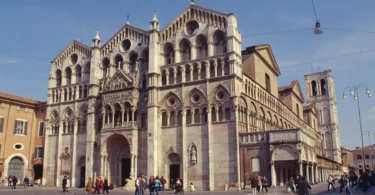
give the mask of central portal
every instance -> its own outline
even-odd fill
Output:
[[[116,187],[121,187],[125,185],[125,180],[131,176],[132,166],[130,147],[129,141],[123,135],[119,134],[114,134],[109,136],[103,148],[102,154],[106,157],[103,163],[103,170],[104,176],[108,178],[109,184],[113,184],[115,188]]]

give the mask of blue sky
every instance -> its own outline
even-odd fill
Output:
[[[282,74],[279,78],[279,86],[286,85],[297,78],[304,88],[304,75],[318,70],[332,69],[335,80],[338,106],[340,132],[342,145],[349,148],[353,148],[361,144],[356,102],[350,99],[343,101],[341,98],[343,89],[349,85],[365,82],[375,94],[375,85],[372,78],[375,69],[373,57],[375,52],[366,52],[313,63],[309,62],[350,53],[375,49],[375,33],[359,33],[329,30],[324,28],[371,31],[375,32],[375,13],[373,9],[375,5],[375,0],[363,0],[359,1],[351,0],[314,0],[319,20],[324,30],[324,34],[317,36],[311,31],[302,31],[256,36],[247,36],[261,33],[313,28],[315,23],[315,18],[310,0],[236,0],[232,1],[224,0],[196,0],[195,4],[224,12],[232,12],[238,17],[238,26],[242,34],[243,47],[267,43],[271,45]],[[106,42],[126,21],[126,17],[129,13],[131,23],[136,26],[147,29],[155,9],[162,27],[168,23],[189,5],[189,0],[111,0],[107,1],[91,0],[38,1],[20,0],[0,1],[0,91],[16,94],[42,100],[46,99],[47,84],[50,67],[50,62],[72,39],[77,38],[87,44],[91,45],[91,40],[98,28],[102,40]],[[366,97],[363,89],[361,103],[364,130],[375,130],[375,101]],[[303,63],[307,63],[304,65],[287,68],[284,67]],[[368,144],[367,136],[364,144]]]

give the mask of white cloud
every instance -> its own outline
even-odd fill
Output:
[[[372,120],[375,119],[375,107],[374,107],[369,110],[365,112],[365,115],[366,119]]]

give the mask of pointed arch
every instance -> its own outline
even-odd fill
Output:
[[[218,55],[223,54],[227,52],[227,40],[225,32],[222,30],[217,30],[213,33],[212,37],[212,41],[214,44],[214,55]]]
[[[207,104],[207,97],[205,93],[200,89],[196,88],[194,88],[188,93],[187,94],[184,99],[184,103],[187,105],[196,104],[202,105]]]
[[[83,81],[89,81],[90,77],[91,64],[90,61],[86,63],[84,69],[83,77]]]
[[[160,102],[161,108],[169,108],[168,110],[172,109],[170,108],[176,109],[182,106],[182,101],[181,97],[177,95],[177,94],[173,92],[168,92]]]
[[[76,83],[80,83],[81,82],[82,74],[82,69],[81,65],[77,64],[75,68],[75,71]]]
[[[49,116],[50,120],[55,120],[59,119],[59,113],[55,108],[50,114],[50,118]]]
[[[62,73],[60,69],[58,69],[55,71],[56,83],[56,87],[60,87],[62,83]]]
[[[172,43],[170,42],[168,42],[164,44],[164,49],[163,47],[164,53],[164,60],[165,60],[164,64],[166,65],[173,64],[174,62],[174,47]]]
[[[187,61],[191,60],[191,43],[188,39],[184,38],[180,41],[179,45],[180,55],[180,56],[182,63],[183,61]]]
[[[65,108],[62,114],[62,116],[64,119],[73,117],[74,115],[74,110],[69,106]]]
[[[196,37],[195,41],[196,51],[196,57],[197,59],[207,57],[208,55],[208,41],[206,36],[202,34],[200,34]]]
[[[225,85],[221,84],[220,84],[214,88],[211,92],[209,96],[209,101],[214,102],[212,101],[219,100],[221,99],[222,101],[226,100],[225,101],[230,97],[230,91]],[[221,95],[225,95],[223,94],[218,94],[219,91],[223,91],[224,92],[226,97],[216,97],[215,99],[215,96]]]

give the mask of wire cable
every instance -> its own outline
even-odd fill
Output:
[[[309,28],[307,29],[299,29],[291,30],[281,31],[271,32],[261,33],[255,34],[243,35],[242,37],[256,36],[263,35],[278,34],[286,33],[295,32],[302,31],[313,30],[313,28]]]
[[[317,21],[318,21],[318,18],[316,13],[315,6],[313,0],[311,0],[312,5],[315,16]]]
[[[358,30],[344,29],[329,28],[324,28],[324,30],[330,30],[337,31],[350,32],[365,33],[375,34],[375,31],[366,31]]]
[[[50,58],[46,58],[44,59],[39,59],[26,61],[22,61],[9,63],[0,63],[0,66],[4,66],[13,65],[22,64],[34,62],[39,62],[43,61],[50,60]]]
[[[375,49],[371,49],[373,50],[366,50],[362,51],[362,50],[358,52],[354,52],[341,55],[334,56],[326,58],[316,60],[308,62],[296,64],[288,66],[284,66],[280,67],[280,69],[284,69],[298,66],[307,65],[312,63],[324,61],[338,58],[353,55],[364,53],[371,52],[375,52]]]

